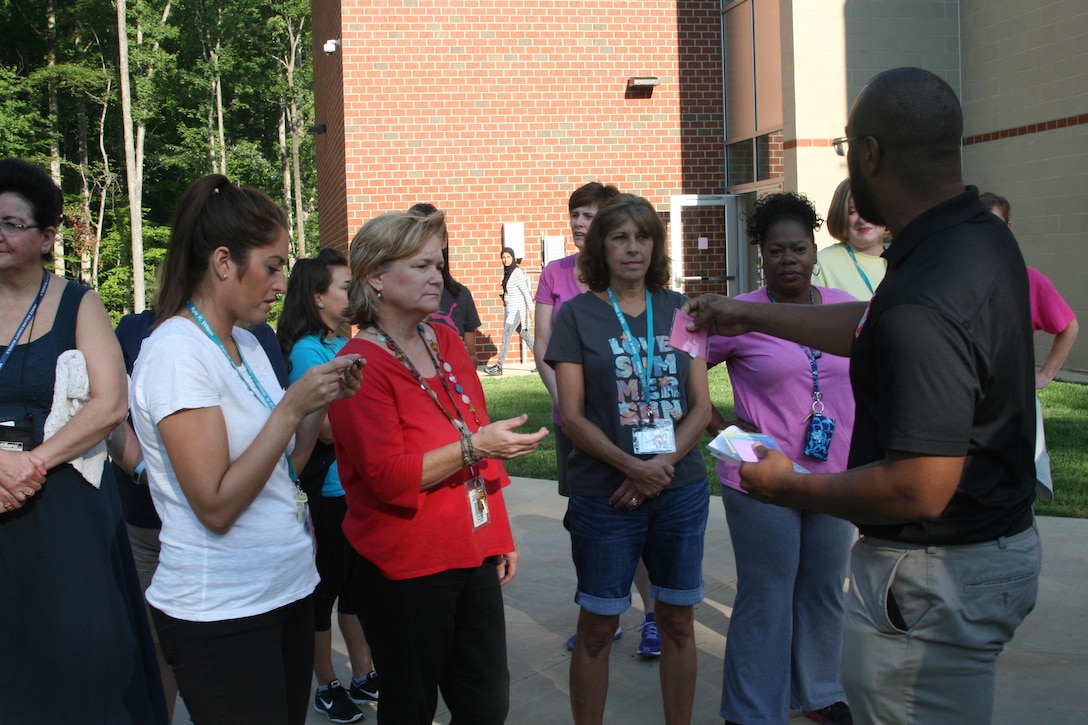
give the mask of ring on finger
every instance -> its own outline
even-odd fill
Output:
[[[24,492],[24,496],[28,498],[34,495],[34,493],[33,489],[29,489],[25,491]]]
[[[639,500],[636,496],[632,496],[630,500],[630,504],[633,506],[637,506],[639,504]]]
[[[9,502],[5,502],[4,507],[6,511],[12,511],[14,508],[13,504]]]

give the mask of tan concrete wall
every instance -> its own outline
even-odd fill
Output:
[[[1088,286],[1084,282],[1088,267],[1088,52],[1088,5],[1081,0],[1063,0],[1042,5],[981,0],[963,0],[963,99],[965,114],[964,168],[967,182],[1008,197],[1012,206],[1013,230],[1020,242],[1026,261],[1049,277],[1076,312],[1082,326],[1088,318]],[[1081,379],[1088,375],[1088,333],[1082,333],[1066,365],[1066,378]],[[1040,333],[1037,337],[1037,360],[1041,361],[1049,350],[1051,338]]]
[[[782,5],[782,21],[785,164],[785,188],[804,192],[814,202],[820,214],[825,215],[836,185],[847,176],[845,159],[834,154],[829,140],[843,134],[849,108],[858,92],[871,77],[884,70],[901,66],[918,66],[934,71],[959,91],[960,81],[957,0],[914,0],[905,3],[882,0],[790,0]],[[835,241],[822,231],[816,239],[820,247]]]

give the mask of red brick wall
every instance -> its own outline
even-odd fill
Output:
[[[664,212],[671,193],[721,193],[724,189],[719,0],[623,2],[590,5],[562,0],[409,0],[390,4],[366,0],[341,0],[346,228],[339,226],[336,193],[320,182],[322,173],[335,173],[335,164],[321,155],[334,156],[332,127],[318,146],[321,236],[323,245],[339,244],[375,214],[425,200],[447,211],[453,274],[472,289],[483,320],[481,358],[493,357],[501,340],[500,249],[503,222],[525,222],[526,239],[525,269],[535,286],[540,267],[542,234],[568,236],[566,201],[572,189],[594,178],[648,198]],[[650,97],[625,97],[628,77],[657,76],[661,81]],[[320,98],[328,82],[315,61],[315,90]],[[323,44],[315,1],[315,45]],[[318,101],[318,122],[330,123],[320,113],[336,114]],[[509,359],[519,357],[516,344]]]

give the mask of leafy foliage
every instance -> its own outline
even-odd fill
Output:
[[[127,30],[134,123],[143,126],[143,251],[147,296],[154,298],[155,270],[165,251],[173,209],[184,188],[198,177],[217,170],[225,156],[226,173],[233,181],[258,187],[282,203],[295,197],[284,188],[285,165],[293,163],[289,134],[285,148],[280,143],[280,120],[294,107],[301,117],[288,119],[286,129],[297,134],[303,217],[308,250],[317,246],[313,137],[304,132],[313,109],[309,3],[302,0],[128,0]],[[73,0],[63,3],[40,0],[0,1],[0,23],[6,39],[0,46],[0,155],[21,157],[50,169],[50,146],[60,158],[60,181],[66,197],[64,264],[71,274],[89,274],[115,319],[133,308],[133,283],[121,111],[116,8],[111,0]]]

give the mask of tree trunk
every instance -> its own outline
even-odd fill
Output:
[[[294,229],[294,208],[292,204],[293,193],[292,188],[292,177],[290,159],[288,152],[286,127],[287,123],[286,99],[281,98],[281,109],[278,127],[278,143],[281,167],[281,180],[284,208],[287,212],[289,229]],[[295,260],[304,255],[294,234],[289,251],[289,262],[292,267]]]
[[[51,74],[47,84],[47,100],[50,129],[49,147],[51,176],[57,185],[62,188],[61,160],[60,153],[59,104],[55,76]],[[48,49],[47,54],[47,68],[56,68],[56,13],[53,0],[48,0],[46,5]],[[65,276],[64,243],[63,227],[58,229],[54,242],[54,273],[61,277]]]
[[[138,313],[145,309],[144,259],[142,233],[142,179],[134,135],[129,60],[129,49],[127,27],[127,0],[116,0],[119,53],[119,69],[125,155],[126,179],[128,195],[131,236],[133,299],[133,310]]]
[[[90,187],[88,182],[89,162],[87,113],[86,100],[81,96],[77,103],[78,129],[78,143],[80,182],[80,201],[83,219],[80,225],[82,233],[77,245],[80,258],[80,278],[82,283],[97,290],[97,277],[92,275],[91,245],[89,243],[91,214],[90,205]]]

